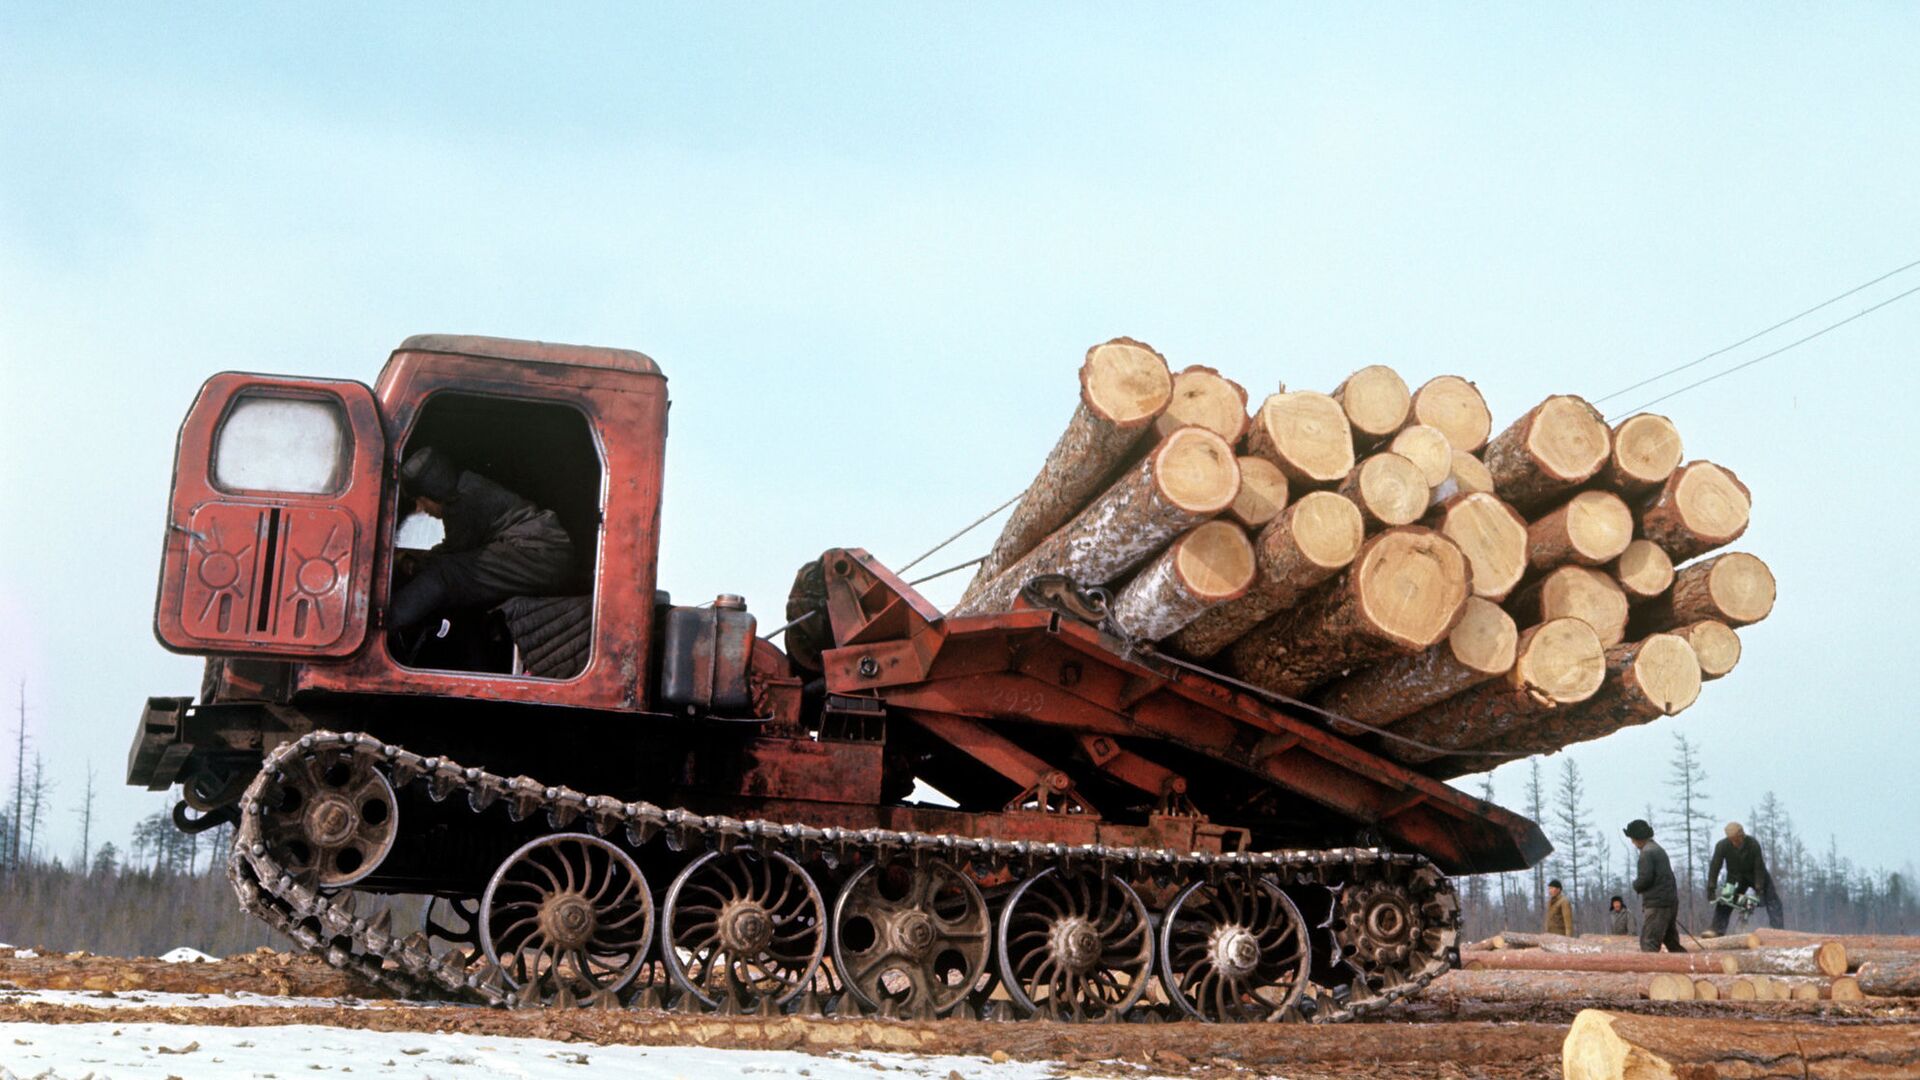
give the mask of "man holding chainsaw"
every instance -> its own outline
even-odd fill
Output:
[[[1714,905],[1711,933],[1716,936],[1724,934],[1743,893],[1750,891],[1767,910],[1769,925],[1776,929],[1784,928],[1783,908],[1757,840],[1746,836],[1741,823],[1733,822],[1725,826],[1725,838],[1717,843],[1711,857],[1707,887],[1708,898]],[[1726,870],[1727,882],[1724,890],[1718,885],[1723,865]]]

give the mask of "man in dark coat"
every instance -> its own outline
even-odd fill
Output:
[[[543,509],[478,473],[458,468],[442,453],[428,446],[408,456],[400,469],[404,496],[411,497],[420,511],[444,521],[445,537],[432,550],[413,577],[394,595],[389,610],[389,627],[400,632],[450,610],[489,607],[511,597],[560,594],[568,590],[572,576],[572,542],[553,511]]]
[[[1677,925],[1678,891],[1676,879],[1665,851],[1653,838],[1654,832],[1649,823],[1637,818],[1625,828],[1624,833],[1639,851],[1637,871],[1631,887],[1641,896],[1643,908],[1640,944],[1642,951],[1659,952],[1663,946],[1671,953],[1685,952],[1679,940]]]
[[[1725,828],[1725,838],[1716,844],[1711,856],[1707,893],[1710,902],[1714,902],[1712,933],[1717,936],[1725,933],[1733,912],[1733,907],[1717,903],[1720,872],[1725,867],[1728,881],[1736,887],[1735,897],[1751,889],[1767,910],[1769,925],[1776,929],[1784,929],[1783,907],[1765,863],[1759,842],[1745,835],[1741,823],[1731,822]]]

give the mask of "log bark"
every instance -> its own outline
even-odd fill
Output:
[[[1824,1026],[1805,1023],[1727,1018],[1700,1019],[1661,1015],[1635,1015],[1590,1009],[1577,1015],[1563,1043],[1562,1080],[1758,1080],[1762,1078],[1828,1078],[1832,1080],[1892,1080],[1920,1075],[1920,1043],[1911,1024]]]
[[[1228,515],[1250,529],[1258,530],[1279,515],[1288,502],[1288,485],[1285,475],[1275,464],[1264,458],[1248,455],[1237,458],[1242,480],[1240,491],[1227,511]]]
[[[1449,475],[1433,489],[1430,499],[1430,506],[1438,506],[1461,494],[1476,492],[1494,494],[1492,478],[1481,459],[1458,449],[1451,452]]]
[[[1456,450],[1472,454],[1477,453],[1486,445],[1491,429],[1491,415],[1482,396],[1473,383],[1458,376],[1442,375],[1428,381],[1413,394],[1408,423],[1429,425],[1440,430]]]
[[[1170,404],[1173,383],[1164,357],[1144,343],[1122,337],[1090,348],[1079,372],[1080,403],[1068,425],[1006,523],[962,598],[962,604],[1052,533],[1072,519],[1149,437],[1155,420]]]
[[[1344,411],[1330,396],[1309,391],[1272,394],[1262,405],[1245,440],[1246,452],[1267,458],[1280,467],[1292,483],[1304,488],[1327,487],[1343,481],[1355,466],[1351,431]]]
[[[1420,468],[1407,458],[1392,452],[1382,452],[1365,458],[1335,490],[1357,505],[1369,532],[1413,523],[1419,519],[1427,508],[1429,489]]]
[[[1178,631],[1207,610],[1244,595],[1255,577],[1254,549],[1243,528],[1230,521],[1213,520],[1188,531],[1138,573],[1116,596],[1108,611],[1115,624],[1133,639],[1158,641]]]
[[[1367,542],[1346,573],[1290,610],[1281,612],[1235,642],[1228,654],[1230,669],[1242,679],[1276,693],[1297,696],[1347,672],[1392,656],[1426,649],[1444,638],[1461,619],[1469,593],[1469,568],[1458,547],[1433,531],[1413,525],[1386,530]]]
[[[1675,973],[1452,970],[1430,984],[1421,994],[1421,1000],[1512,1002],[1555,1002],[1593,1000],[1624,1001],[1647,1000],[1693,1000],[1696,996],[1692,977]]]
[[[1454,468],[1454,450],[1444,434],[1439,429],[1423,424],[1414,424],[1406,427],[1393,436],[1386,448],[1412,461],[1420,468],[1427,487],[1431,489],[1444,483]]]
[[[1175,635],[1170,642],[1175,651],[1196,659],[1210,658],[1275,614],[1295,604],[1308,590],[1320,585],[1351,564],[1365,537],[1359,510],[1346,498],[1329,492],[1309,492],[1262,529],[1255,543],[1257,577],[1247,594],[1205,612]]]
[[[1732,471],[1705,461],[1693,461],[1675,470],[1640,512],[1639,535],[1660,545],[1678,564],[1732,542],[1744,533],[1750,519],[1751,501],[1750,492]]]
[[[1579,397],[1555,394],[1528,411],[1490,442],[1482,455],[1494,480],[1496,493],[1524,513],[1530,513],[1593,478],[1607,462],[1611,447],[1611,435],[1596,409]]]
[[[1364,449],[1375,445],[1404,426],[1411,408],[1411,396],[1407,385],[1398,373],[1384,365],[1370,365],[1353,372],[1331,395],[1341,406],[1346,416],[1357,448]]]
[[[1635,539],[1629,543],[1618,559],[1611,564],[1609,571],[1628,598],[1630,603],[1656,599],[1671,587],[1675,573],[1671,558],[1660,547],[1645,539]]]
[[[1615,493],[1604,491],[1583,491],[1530,523],[1527,532],[1528,569],[1542,572],[1564,564],[1602,566],[1620,557],[1633,539],[1634,522],[1627,504]]]
[[[1672,632],[1686,639],[1693,648],[1699,661],[1702,681],[1709,681],[1722,677],[1732,671],[1739,661],[1742,646],[1738,634],[1724,624],[1716,621],[1706,620],[1675,628]]]
[[[1183,426],[1200,426],[1217,434],[1236,446],[1248,429],[1247,393],[1240,384],[1220,374],[1217,369],[1202,365],[1192,365],[1172,376],[1172,395],[1165,409],[1153,422],[1157,436],[1163,438]]]
[[[1855,978],[1859,988],[1864,995],[1882,997],[1920,997],[1920,954],[1906,957],[1876,958],[1863,965]]]
[[[1836,977],[1848,974],[1847,952],[1845,946],[1836,941],[1828,941],[1817,944],[1791,947],[1775,947],[1720,953],[1724,974],[1791,975]]]
[[[1515,664],[1507,674],[1397,722],[1392,729],[1393,733],[1440,749],[1424,750],[1391,740],[1383,741],[1383,752],[1405,763],[1431,762],[1449,751],[1466,749],[1524,727],[1553,710],[1583,701],[1598,691],[1605,677],[1605,653],[1597,636],[1587,624],[1577,619],[1557,619],[1523,630],[1517,643]],[[1481,767],[1490,767],[1490,759],[1482,759]]]
[[[1467,557],[1472,570],[1472,588],[1475,596],[1497,602],[1504,601],[1522,579],[1527,567],[1528,529],[1523,517],[1496,496],[1487,492],[1466,492],[1449,499],[1430,514],[1425,523],[1456,543]]]
[[[1388,724],[1508,672],[1514,664],[1518,633],[1511,617],[1490,601],[1470,596],[1463,616],[1444,641],[1420,653],[1390,659],[1331,685],[1321,693],[1317,701],[1324,709],[1375,727]],[[1333,729],[1347,735],[1365,734],[1364,729],[1338,721],[1329,721]]]
[[[1240,487],[1237,465],[1230,446],[1216,434],[1197,427],[1184,427],[1168,437],[1093,503],[952,611],[959,615],[1008,610],[1027,581],[1042,574],[1063,574],[1082,586],[1102,585],[1116,580],[1180,534],[1226,509]]]
[[[1781,946],[1816,944],[1836,940],[1848,949],[1850,956],[1859,950],[1897,950],[1920,951],[1920,936],[1910,935],[1848,934],[1824,934],[1768,928],[1754,930],[1751,936],[1763,944]]]
[[[1628,418],[1612,428],[1612,447],[1608,461],[1600,473],[1599,482],[1606,487],[1624,494],[1637,494],[1653,490],[1663,484],[1678,466],[1683,456],[1682,443],[1677,429],[1669,419],[1663,416],[1641,413]]]
[[[1606,648],[1625,641],[1630,613],[1626,595],[1610,575],[1589,567],[1568,566],[1558,568],[1517,593],[1507,606],[1519,625],[1526,626],[1557,618],[1578,618],[1592,626]]]
[[[1462,956],[1467,970],[1495,970],[1672,973],[1695,975],[1725,974],[1719,956],[1696,953],[1597,952],[1591,953],[1558,953],[1530,949],[1482,952]]]
[[[1775,580],[1768,566],[1756,556],[1732,551],[1680,568],[1667,595],[1645,605],[1636,613],[1635,626],[1659,631],[1708,619],[1734,627],[1746,626],[1768,617],[1776,596]]]
[[[1525,755],[1552,753],[1574,744],[1600,738],[1622,728],[1677,714],[1691,705],[1698,697],[1700,680],[1699,662],[1687,640],[1672,634],[1654,634],[1641,641],[1613,647],[1606,652],[1607,676],[1601,688],[1586,701],[1556,710],[1513,732],[1472,745],[1474,749]]]

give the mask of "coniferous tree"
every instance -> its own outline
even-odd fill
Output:
[[[1700,879],[1697,870],[1703,870],[1707,854],[1703,844],[1711,820],[1704,783],[1708,778],[1695,747],[1683,731],[1676,731],[1674,753],[1671,760],[1668,783],[1671,802],[1667,821],[1679,834],[1679,845],[1663,844],[1675,861],[1676,876],[1680,876],[1689,927],[1695,922]]]
[[[1590,870],[1589,815],[1585,805],[1586,794],[1578,765],[1570,756],[1563,761],[1554,810],[1555,823],[1559,834],[1555,839],[1562,871],[1563,885],[1577,913],[1582,905],[1581,883],[1583,870]]]

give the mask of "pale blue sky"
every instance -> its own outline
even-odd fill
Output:
[[[1330,388],[1357,365],[1389,361],[1414,382],[1452,371],[1478,380],[1502,424],[1549,392],[1609,393],[1920,256],[1920,7],[1892,5],[1371,6],[1128,6],[580,5],[46,6],[0,2],[0,365],[0,681],[27,679],[32,734],[56,766],[56,849],[72,846],[85,760],[96,764],[114,839],[158,798],[116,786],[142,697],[195,691],[198,663],[163,653],[148,632],[173,434],[201,378],[232,367],[372,379],[390,348],[415,331],[473,332],[634,347],[661,361],[674,394],[662,582],[683,598],[741,591],[772,626],[795,566],[831,545],[862,545],[896,565],[1024,485],[1066,417],[1077,360],[1090,343],[1126,333],[1248,384]],[[1702,743],[1715,810],[1740,815],[1772,787],[1808,834],[1870,864],[1920,859],[1909,623],[1920,599],[1910,570],[1917,298],[1666,405],[1694,454],[1729,464],[1755,489],[1755,522],[1743,545],[1770,560],[1782,583],[1775,617],[1747,633],[1744,664],[1689,713],[1574,751],[1609,829],[1659,800],[1671,732],[1684,727]],[[1919,272],[1831,309],[1835,318],[1920,281]],[[1520,776],[1501,773],[1501,801],[1519,804]],[[1772,338],[1699,370],[1758,354]]]

